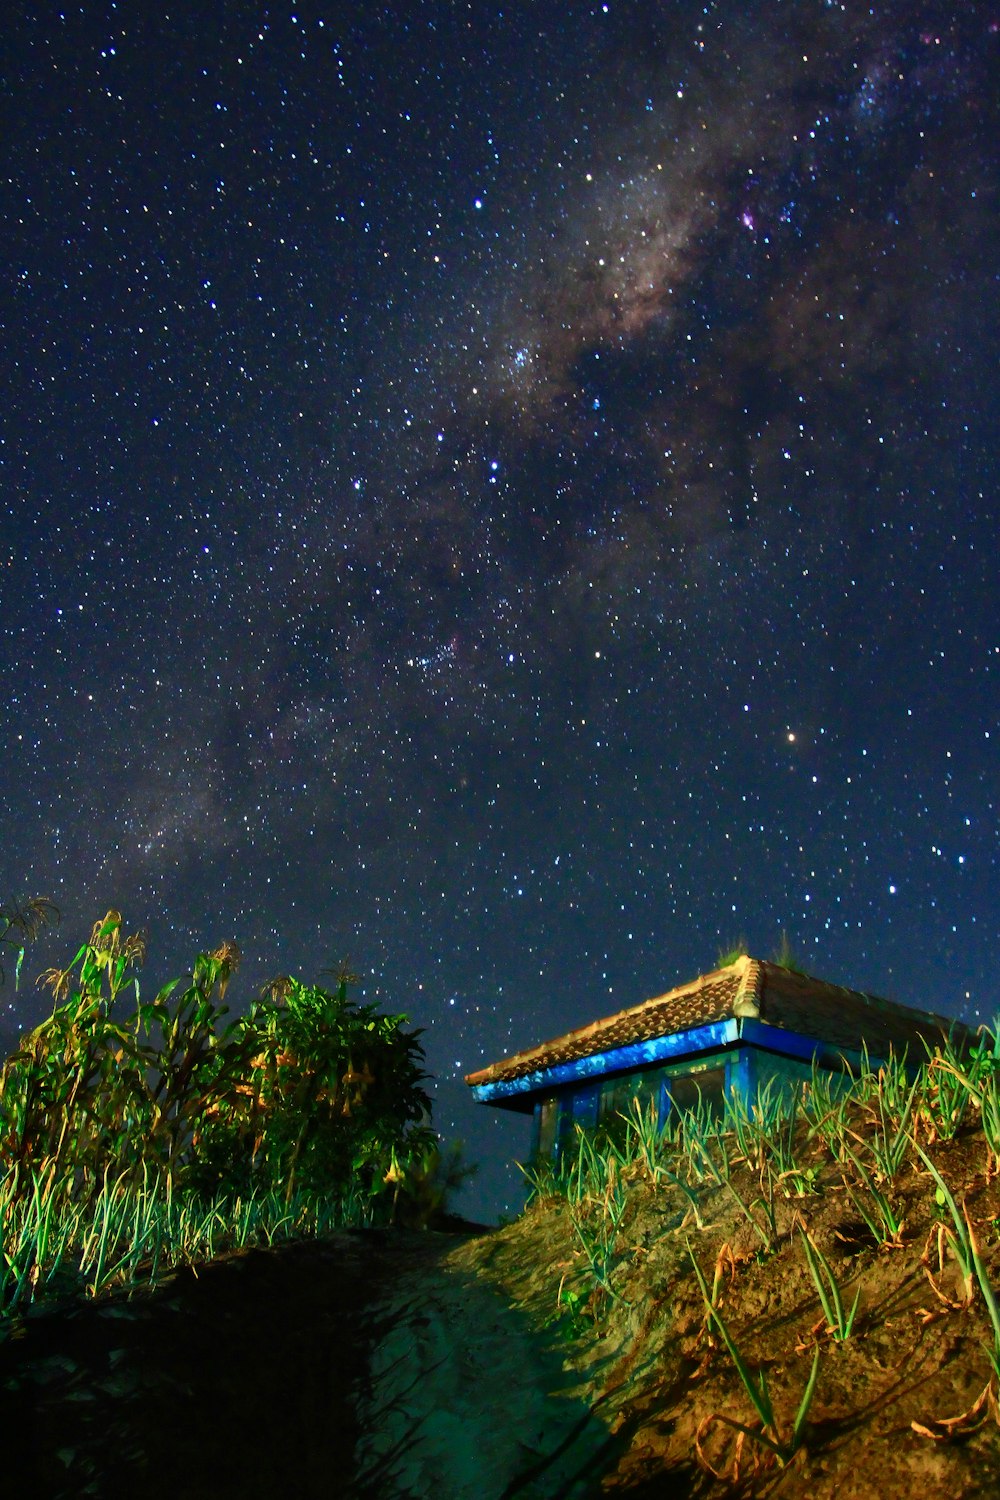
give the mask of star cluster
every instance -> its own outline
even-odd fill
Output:
[[[263,6],[239,0],[220,15],[184,5],[161,14],[106,4],[10,22],[0,193],[7,261],[1,314],[9,390],[0,414],[0,627],[7,705],[0,732],[5,893],[53,895],[65,916],[37,966],[74,945],[108,905],[150,930],[154,964],[172,975],[202,946],[233,936],[247,952],[243,994],[281,968],[308,976],[350,952],[369,997],[407,1011],[425,1031],[443,1132],[460,1131],[485,1164],[476,1202],[488,1213],[517,1192],[504,1160],[525,1146],[520,1131],[463,1098],[462,1072],[694,975],[740,934],[765,957],[783,934],[817,974],[974,1020],[994,1013],[1000,639],[996,602],[997,18],[988,6],[793,0],[785,4],[453,4]],[[7,1030],[41,1015],[41,997],[7,985]]]

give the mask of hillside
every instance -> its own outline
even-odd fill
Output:
[[[532,1208],[519,1223],[452,1253],[450,1264],[488,1280],[563,1341],[571,1399],[597,1414],[617,1443],[595,1493],[807,1496],[811,1499],[905,1495],[917,1487],[956,1498],[994,1494],[1000,1455],[995,1399],[983,1396],[991,1379],[992,1330],[977,1286],[966,1288],[936,1208],[934,1181],[913,1175],[895,1197],[903,1222],[899,1248],[880,1249],[843,1189],[832,1189],[819,1200],[775,1203],[775,1241],[769,1254],[722,1187],[708,1190],[701,1208],[705,1229],[682,1232],[671,1194],[644,1186],[632,1188],[617,1240],[616,1264],[609,1279],[615,1293],[595,1322],[570,1310],[555,1318],[560,1290],[589,1279],[568,1204],[553,1198]],[[781,1468],[770,1451],[716,1419],[716,1414],[759,1429],[762,1425],[721,1335],[712,1329],[688,1253],[689,1242],[710,1287],[718,1279],[717,1305],[751,1374],[764,1370],[779,1429],[788,1437],[819,1349],[817,1380],[799,1451]],[[939,1164],[967,1202],[975,1226],[992,1237],[987,1259],[995,1278],[999,1261],[992,1222],[1000,1205],[963,1142],[936,1152]],[[836,1274],[846,1317],[860,1293],[851,1337],[832,1338],[803,1251],[798,1225],[806,1225]]]
[[[661,1138],[639,1114],[603,1145],[584,1140],[558,1173],[537,1181],[533,1204],[514,1225],[479,1235],[373,1229],[236,1257],[175,1276],[156,1292],[28,1318],[0,1351],[4,1414],[28,1443],[39,1494],[168,1495],[257,1496],[294,1481],[295,1494],[399,1497],[712,1496],[891,1497],[918,1489],[970,1499],[995,1493],[1000,1454],[996,1393],[1000,1322],[992,1290],[1000,1272],[996,1058],[986,1053],[970,1062],[939,1056],[911,1084],[898,1069],[867,1077],[849,1100],[812,1093],[788,1111],[779,1100],[720,1124],[692,1114]]]

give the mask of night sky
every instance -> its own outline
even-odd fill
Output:
[[[146,990],[189,968],[196,952],[231,937],[246,955],[230,997],[239,1009],[278,971],[312,979],[350,955],[364,996],[424,1027],[439,1130],[484,1164],[468,1212],[515,1209],[526,1121],[471,1104],[462,1073],[696,976],[742,935],[756,956],[771,957],[783,935],[818,976],[974,1020],[997,1009],[1000,600],[997,577],[999,7],[818,0],[629,3],[163,4],[5,10],[0,123],[4,396],[0,403],[1,897],[53,896],[64,917],[0,994],[7,1032],[47,1013],[31,976],[68,956],[110,906],[151,937]]]

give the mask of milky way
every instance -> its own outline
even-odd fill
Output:
[[[247,953],[243,995],[279,968],[311,975],[349,951],[371,997],[411,1013],[440,1080],[439,1122],[485,1159],[483,1204],[511,1192],[503,1160],[524,1142],[462,1099],[462,1071],[696,974],[740,933],[765,957],[783,933],[822,976],[955,1013],[990,1013],[996,876],[999,645],[995,582],[997,18],[987,6],[799,4],[317,7],[124,17],[116,8],[16,19],[9,28],[2,210],[7,249],[3,327],[11,389],[0,418],[5,517],[0,574],[7,711],[2,728],[4,893],[53,895],[65,917],[37,964],[59,958],[110,904],[151,931],[151,964],[178,973],[199,946],[233,936]],[[7,986],[10,1024],[36,1018],[42,999]]]

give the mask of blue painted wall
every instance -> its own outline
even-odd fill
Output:
[[[535,1094],[531,1157],[551,1158],[573,1140],[575,1125],[586,1129],[630,1112],[633,1099],[644,1106],[655,1099],[661,1125],[672,1108],[694,1107],[700,1096],[719,1105],[736,1094],[748,1099],[771,1080],[790,1090],[811,1078],[813,1059],[827,1071],[842,1072],[845,1061],[855,1070],[861,1059],[857,1051],[834,1055],[813,1039],[747,1018],[703,1027],[675,1036],[614,1050],[552,1068],[506,1083],[476,1087],[474,1094],[485,1102],[503,1104],[516,1095]]]

